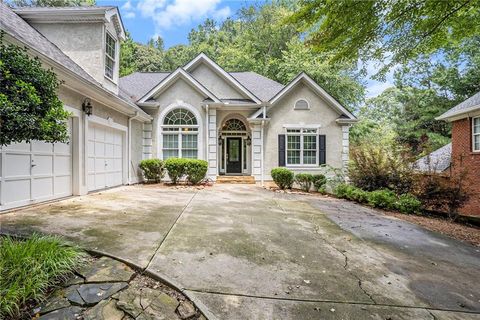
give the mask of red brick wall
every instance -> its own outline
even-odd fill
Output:
[[[480,152],[472,152],[472,123],[471,119],[461,119],[453,122],[452,131],[452,157],[453,167],[452,174],[459,174],[461,171],[466,170],[465,184],[468,188],[470,194],[470,198],[466,205],[459,211],[463,214],[480,216]]]

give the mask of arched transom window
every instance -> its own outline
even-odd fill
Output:
[[[163,160],[173,157],[184,158],[197,158],[198,154],[198,123],[196,117],[191,111],[181,108],[170,111],[164,118],[162,127],[163,145]]]
[[[222,131],[245,131],[247,130],[245,125],[241,120],[237,119],[230,119],[228,120],[227,120],[222,128]]]

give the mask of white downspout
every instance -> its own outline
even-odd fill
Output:
[[[139,112],[137,110],[133,116],[128,118],[128,129],[127,146],[128,150],[127,155],[127,164],[128,162],[127,171],[127,176],[128,174],[127,182],[129,185],[132,184],[131,173],[131,160],[132,154],[131,150],[132,146],[131,140],[132,136],[131,131],[131,126],[132,120],[133,120],[139,116]]]
[[[208,161],[209,147],[209,105],[207,104],[205,105],[206,115],[206,119],[205,124],[206,122],[205,131],[205,142],[206,142],[204,150],[205,150],[205,160]],[[208,172],[207,175],[208,177]],[[209,165],[208,166],[209,168]]]
[[[263,109],[263,119],[261,125],[261,168],[261,186],[264,187],[264,129],[266,114],[266,107],[264,104]]]

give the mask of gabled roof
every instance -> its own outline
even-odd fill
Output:
[[[455,117],[462,118],[467,116],[467,113],[480,110],[480,91],[474,95],[461,103],[452,108],[440,116],[435,119],[440,120],[449,120]]]
[[[423,172],[434,172],[439,173],[443,172],[449,168],[451,164],[452,142],[444,146],[421,158],[415,162],[414,167],[416,169]]]
[[[117,7],[113,6],[78,6],[74,7],[25,7],[15,8],[14,11],[24,19],[30,22],[44,23],[53,22],[57,23],[62,22],[68,23],[77,22],[108,22],[113,21],[118,37],[122,40],[126,38],[125,30]]]
[[[202,85],[182,68],[177,68],[174,72],[170,74],[161,81],[138,100],[138,103],[145,103],[154,96],[160,93],[167,88],[171,84],[181,77],[183,79],[192,85],[196,89],[203,94],[211,99],[215,102],[220,102],[220,100],[212,93]]]
[[[304,72],[302,72],[296,77],[286,86],[273,97],[269,100],[272,106],[279,101],[302,81],[308,85],[314,91],[321,96],[334,108],[342,115],[345,115],[348,119],[352,120],[356,120],[356,117],[349,111],[344,107],[335,99],[322,88],[309,76]]]
[[[126,76],[119,78],[119,89],[125,92],[129,97],[132,101],[136,102],[145,95],[157,85],[163,81],[172,72],[136,72]]]
[[[251,92],[263,101],[268,101],[277,93],[284,88],[284,85],[277,82],[254,72],[229,72],[234,78]]]
[[[200,63],[204,62],[205,63],[210,66],[220,75],[229,82],[241,92],[251,99],[257,103],[261,103],[260,99],[257,97],[240,83],[240,82],[222,68],[205,54],[201,53],[182,68],[186,71],[191,70]]]

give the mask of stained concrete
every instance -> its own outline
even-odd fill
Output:
[[[62,234],[86,246],[113,253],[173,279],[207,306],[219,319],[476,319],[480,319],[480,249],[425,230],[415,225],[380,214],[374,210],[344,201],[319,196],[276,193],[251,185],[218,185],[204,190],[161,188],[140,186],[126,187],[0,216],[1,231],[28,232],[34,230]]]

